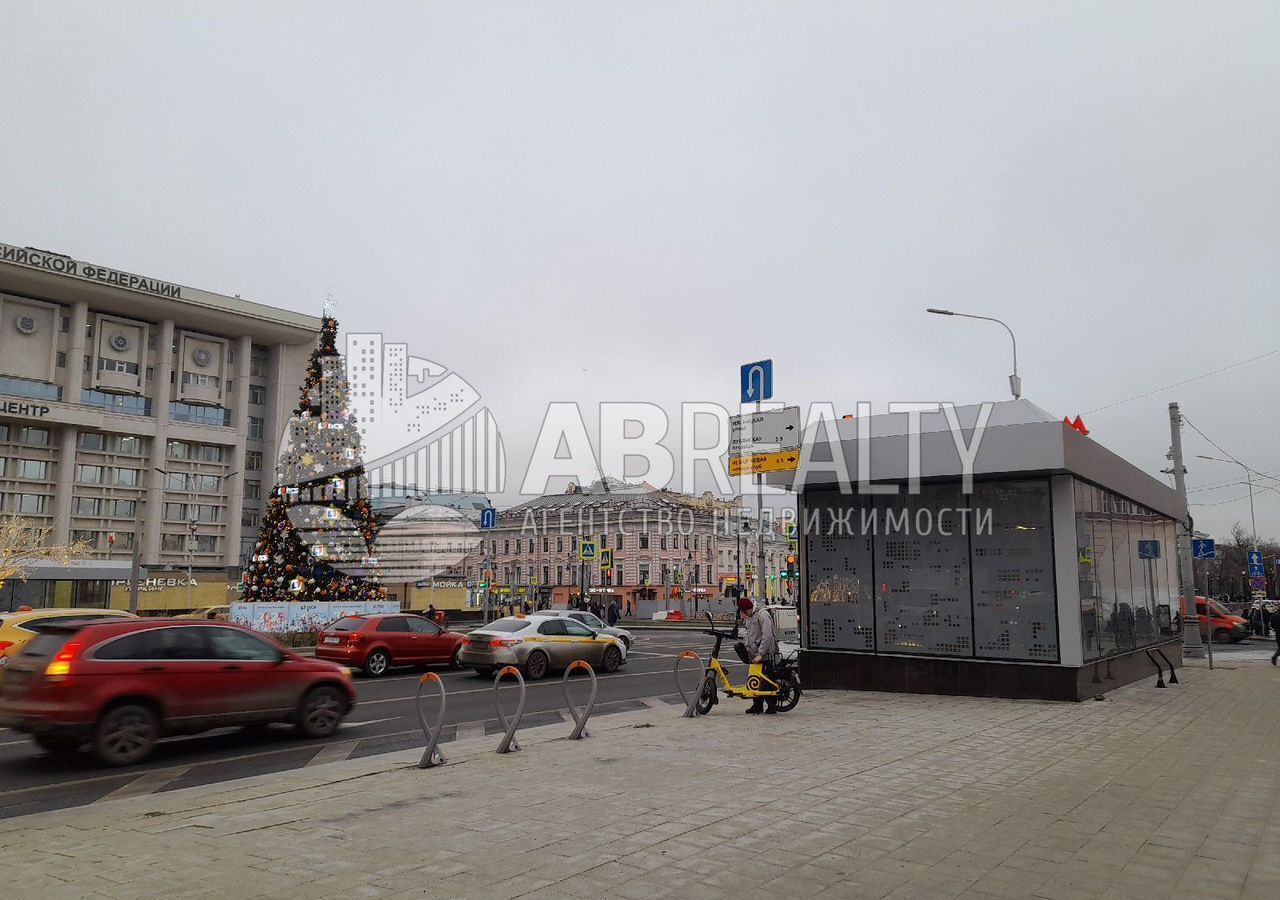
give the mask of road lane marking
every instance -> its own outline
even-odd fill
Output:
[[[359,744],[359,740],[328,743],[304,766],[308,767],[346,760]]]
[[[140,776],[93,802],[98,802],[142,796],[152,794],[188,773],[195,766],[190,765],[154,770]]]

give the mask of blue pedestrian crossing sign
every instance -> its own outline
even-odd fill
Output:
[[[772,388],[772,359],[767,359],[741,365],[740,370],[741,403],[755,403],[770,399],[773,393]]]
[[[480,521],[480,525],[481,529],[491,529],[496,527],[496,522],[497,510],[493,508],[486,508],[481,510]]]
[[[1248,554],[1248,569],[1250,577],[1264,577],[1264,568],[1263,555],[1261,551],[1250,551]]]
[[[586,562],[596,561],[597,555],[597,543],[593,540],[582,540],[579,545],[579,556],[581,561]]]
[[[1202,560],[1216,559],[1216,544],[1214,539],[1193,539],[1191,543],[1193,559]]]
[[[1138,555],[1139,559],[1158,559],[1161,557],[1160,548],[1160,542],[1157,540],[1140,540],[1138,543]]]

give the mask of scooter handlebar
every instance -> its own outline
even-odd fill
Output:
[[[739,638],[738,624],[735,619],[733,630],[729,632],[716,630],[714,626],[714,619],[709,611],[704,613],[708,621],[709,628],[701,633],[716,637],[725,638],[735,640]]]

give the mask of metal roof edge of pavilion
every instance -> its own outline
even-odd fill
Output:
[[[973,463],[972,474],[977,478],[1069,474],[1101,486],[1175,519],[1186,519],[1188,509],[1180,496],[1170,487],[1025,399],[954,407],[954,420],[960,424],[960,434],[953,435],[945,412],[919,413],[919,477],[923,480],[958,479],[964,474],[958,441],[970,446],[983,405],[991,408]],[[835,428],[847,478],[856,484],[861,477],[872,482],[905,482],[910,476],[910,417],[905,413],[890,413],[859,420],[826,421],[805,429],[799,472],[769,473],[767,483],[803,491],[840,486],[843,472],[831,455],[832,442],[824,429]],[[859,443],[866,443],[868,459],[859,471]],[[858,425],[866,426],[868,437],[858,441]]]

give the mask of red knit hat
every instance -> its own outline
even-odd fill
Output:
[[[749,612],[753,610],[754,606],[753,602],[749,598],[741,597],[738,601],[738,607],[741,612]]]

